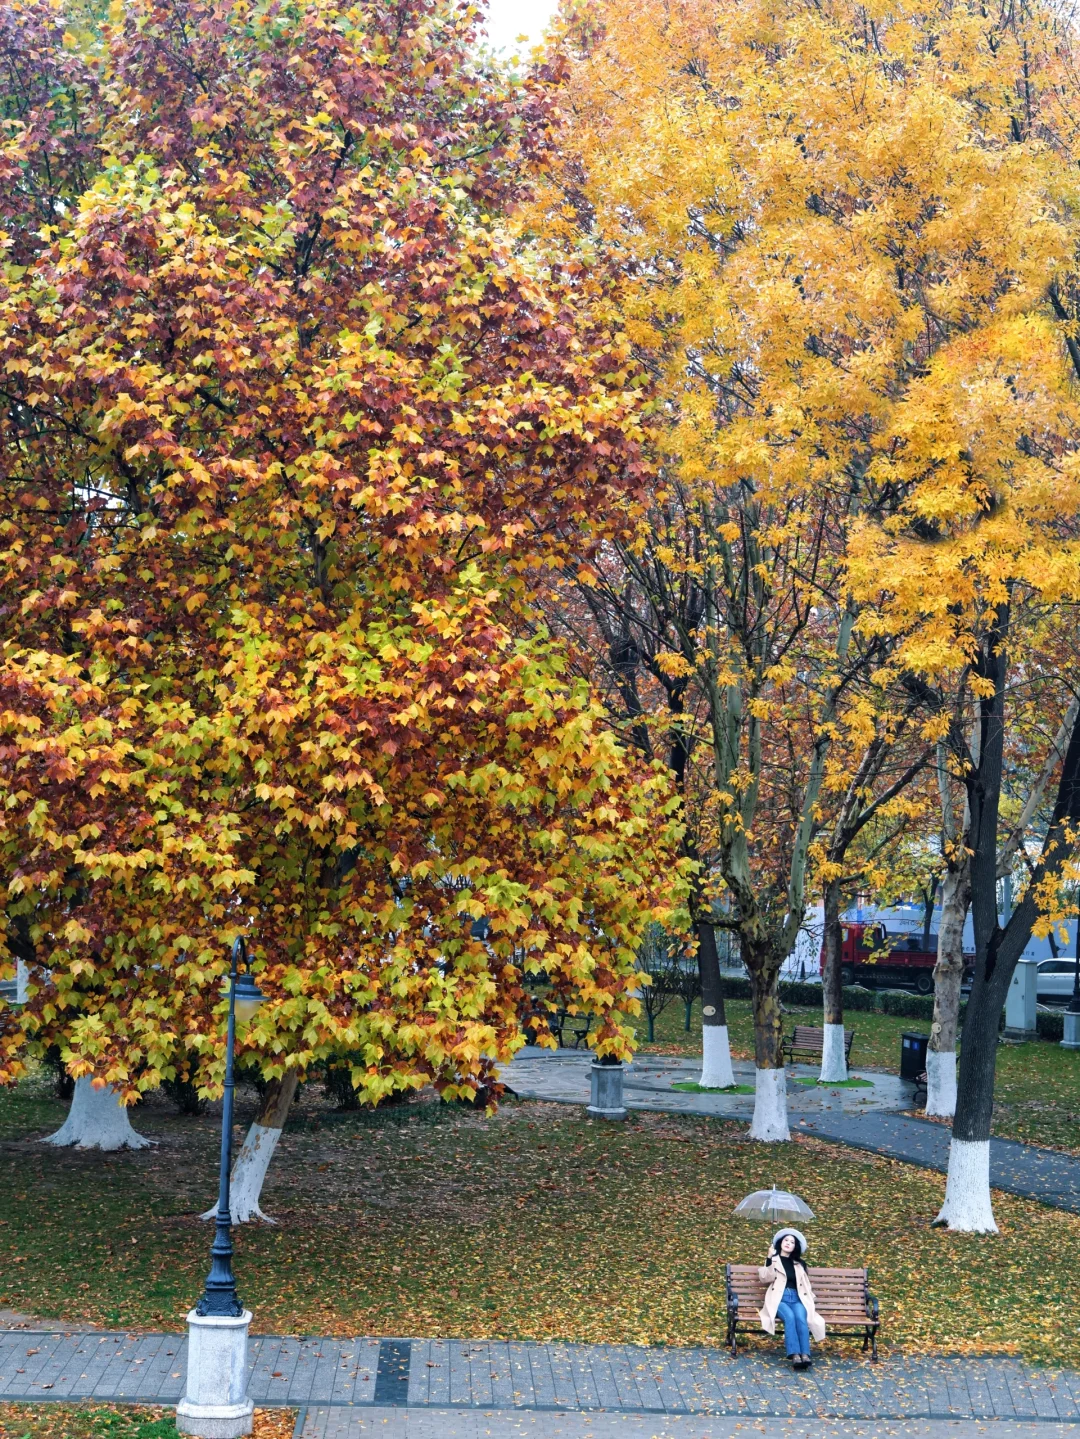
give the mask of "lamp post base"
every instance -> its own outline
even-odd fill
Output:
[[[188,1313],[188,1352],[185,1394],[176,1410],[176,1427],[179,1432],[202,1439],[240,1439],[252,1431],[253,1402],[247,1395],[247,1337],[252,1315],[246,1309],[238,1318],[201,1316],[193,1310]]]
[[[1067,1009],[1063,1017],[1063,1038],[1060,1046],[1069,1049],[1080,1049],[1080,1012]]]

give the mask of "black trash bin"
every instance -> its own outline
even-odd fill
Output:
[[[929,1038],[927,1034],[911,1032],[904,1032],[901,1037],[901,1042],[900,1078],[913,1083],[926,1068],[926,1054]]]

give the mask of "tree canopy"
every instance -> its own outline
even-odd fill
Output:
[[[16,1077],[27,1048],[60,1041],[73,1066],[134,1092],[185,1066],[211,1078],[220,1062],[217,981],[231,936],[246,932],[268,1003],[243,1040],[269,1073],[346,1051],[367,1097],[432,1080],[451,1093],[473,1093],[520,1041],[528,971],[548,977],[556,994],[600,1016],[598,1048],[623,1053],[638,939],[670,889],[673,830],[663,777],[624,752],[548,637],[524,629],[519,612],[537,573],[589,552],[641,475],[637,370],[575,244],[523,247],[505,227],[551,145],[551,102],[543,81],[504,80],[476,56],[470,11],[434,0],[355,4],[209,0],[113,5],[107,15],[20,0],[0,10],[3,268],[0,290],[0,643],[1,855],[7,958],[29,964],[30,1002],[0,1015],[0,1078]]]

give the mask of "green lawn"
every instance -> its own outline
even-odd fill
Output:
[[[884,1341],[914,1350],[993,1352],[1020,1350],[1031,1358],[1080,1365],[1080,1340],[1060,1257],[1080,1248],[1080,1219],[1000,1194],[994,1201],[1001,1237],[958,1236],[929,1227],[944,1193],[941,1176],[802,1136],[784,1147],[751,1145],[742,1126],[698,1117],[640,1113],[621,1126],[590,1122],[575,1107],[508,1102],[492,1120],[466,1110],[417,1106],[330,1122],[311,1091],[303,1094],[300,1126],[287,1130],[270,1172],[263,1204],[281,1223],[243,1228],[236,1238],[240,1295],[255,1311],[257,1328],[269,1332],[464,1336],[715,1345],[723,1342],[723,1262],[760,1260],[769,1238],[764,1229],[731,1216],[747,1192],[773,1183],[800,1193],[819,1216],[811,1225],[812,1259],[823,1264],[869,1264],[884,1316]],[[61,1110],[28,1085],[0,1096],[6,1139],[0,1142],[0,1305],[45,1318],[179,1329],[208,1267],[209,1228],[195,1217],[213,1195],[218,1125],[214,1115],[182,1120],[159,1098],[139,1106],[134,1123],[159,1144],[153,1150],[109,1155],[41,1147],[34,1135],[45,1107],[54,1123]],[[241,1119],[251,1117],[250,1097],[242,1092]]]
[[[171,1412],[98,1404],[56,1404],[33,1405],[0,1404],[0,1439],[178,1439]]]
[[[1080,1052],[1063,1050],[1057,1043],[1039,1042],[999,1045],[993,1128],[995,1134],[1080,1153]],[[929,1033],[929,1022],[869,1012],[852,1012],[845,1022],[855,1035],[851,1058],[854,1067],[899,1072],[900,1035],[905,1031]],[[701,1027],[700,1004],[694,1006],[689,1034],[684,1031],[684,1006],[676,1001],[655,1021],[656,1043],[641,1045],[642,1053],[701,1054]],[[753,1041],[750,1001],[728,1000],[726,1010],[733,1053],[737,1058],[752,1059]],[[785,1023],[821,1023],[821,1010],[787,1007]]]
[[[90,1403],[0,1404],[0,1439],[178,1439],[172,1410]],[[255,1413],[253,1439],[291,1439],[296,1417],[295,1410],[260,1410]]]

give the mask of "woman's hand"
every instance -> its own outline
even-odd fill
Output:
[[[770,1247],[767,1256],[767,1261],[772,1259],[776,1257],[777,1252],[774,1247]]]

